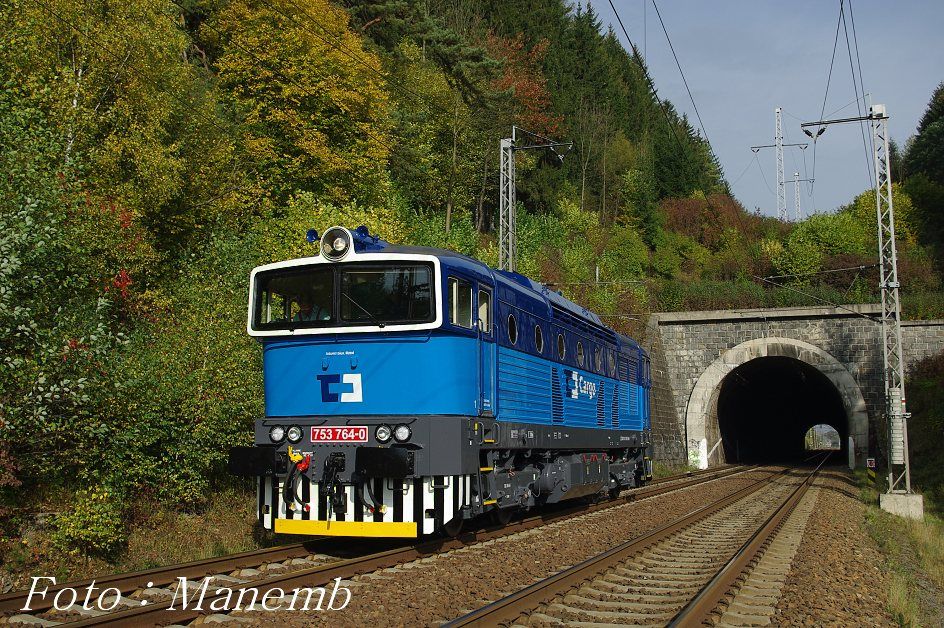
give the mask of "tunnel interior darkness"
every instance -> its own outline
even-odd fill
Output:
[[[721,383],[717,404],[717,417],[725,460],[729,463],[738,462],[758,463],[802,459],[810,455],[805,446],[805,435],[816,424],[831,424],[839,433],[842,452],[847,446],[848,424],[845,407],[838,391],[830,380],[816,368],[798,360],[787,357],[761,357],[742,364],[729,373]]]

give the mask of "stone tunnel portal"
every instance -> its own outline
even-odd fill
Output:
[[[868,450],[868,416],[862,391],[850,371],[831,354],[803,340],[784,337],[765,337],[746,341],[725,351],[703,371],[695,383],[686,406],[686,433],[690,460],[700,468],[739,461],[771,461],[793,459],[803,455],[805,434],[809,428],[819,423],[831,424],[840,434],[842,451],[847,454],[848,437],[854,438],[856,462],[863,463]]]
[[[805,440],[807,432],[815,425],[827,424],[839,431],[840,451],[845,451],[848,432],[846,410],[839,392],[829,378],[813,366],[791,357],[774,356],[753,359],[732,370],[722,381],[719,389],[716,410],[724,458],[729,463],[762,463],[800,459],[810,456]]]

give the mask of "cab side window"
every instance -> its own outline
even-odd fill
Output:
[[[450,277],[448,280],[448,285],[450,300],[449,306],[450,318],[450,323],[454,325],[469,328],[473,328],[472,315],[472,286],[470,282],[465,281]]]
[[[485,290],[479,290],[478,295],[478,322],[481,332],[487,334],[491,333],[491,293]]]

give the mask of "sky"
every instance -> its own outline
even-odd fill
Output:
[[[783,107],[784,143],[809,141],[800,129],[800,122],[820,119],[839,14],[839,0],[798,0],[788,3],[765,0],[656,0],[710,141],[734,193],[747,210],[777,215],[775,149],[761,149],[755,156],[749,146],[774,143],[774,108]],[[875,0],[845,0],[845,12],[854,61],[855,51],[849,9],[854,19],[864,88],[873,103],[886,105],[891,137],[902,146],[913,133],[935,87],[944,79],[944,0],[882,2]],[[816,143],[815,183],[801,185],[800,201],[803,214],[836,210],[870,186],[871,157],[867,157],[859,124],[830,125]],[[631,39],[643,51],[660,97],[669,100],[697,126],[697,118],[651,0],[612,0]],[[844,30],[841,26],[824,115],[826,119],[858,116]],[[794,171],[802,178],[813,178],[813,143],[804,150],[784,147],[786,203],[791,220],[794,214]],[[629,47],[608,0],[588,0],[606,28],[610,23],[624,46]],[[866,141],[871,132],[865,124]]]

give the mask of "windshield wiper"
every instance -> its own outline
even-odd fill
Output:
[[[385,327],[385,324],[375,317],[376,316],[367,310],[344,291],[342,290],[340,295],[344,297],[369,317],[371,321],[375,323],[381,329]]]

